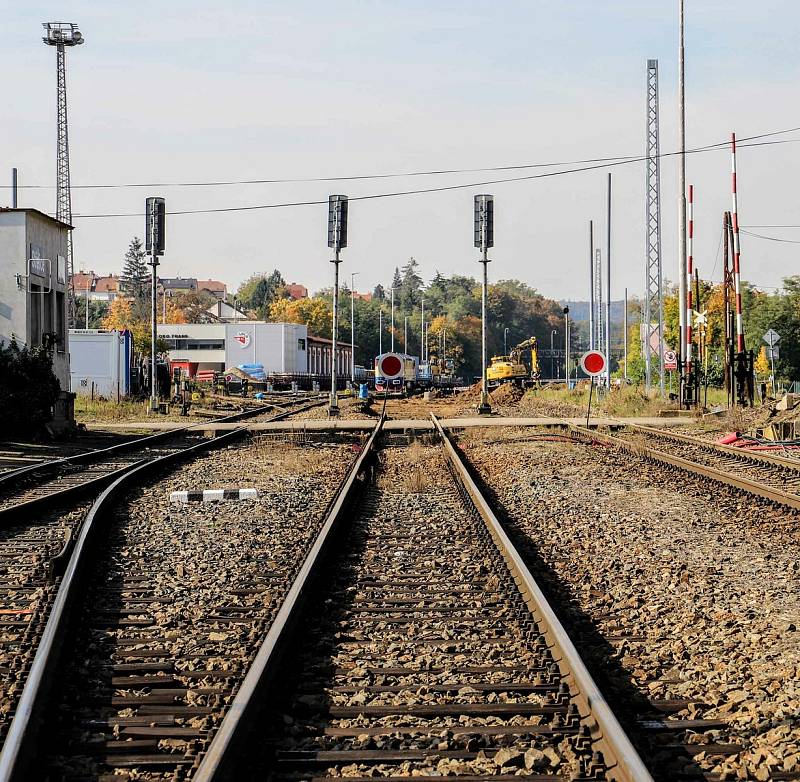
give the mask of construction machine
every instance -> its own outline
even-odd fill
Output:
[[[513,347],[508,355],[492,357],[487,372],[487,381],[489,386],[496,387],[504,383],[511,382],[521,387],[537,386],[541,373],[538,357],[538,344],[537,337],[533,336]]]

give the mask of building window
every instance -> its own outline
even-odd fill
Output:
[[[57,347],[58,352],[64,353],[66,348],[66,323],[65,300],[65,296],[64,292],[56,292],[56,325]]]
[[[298,344],[298,350],[301,351],[305,351],[306,349],[306,340],[302,338],[301,338],[297,340]]]
[[[42,323],[41,314],[43,297],[40,286],[31,283],[29,296],[30,304],[30,321],[29,344],[32,348],[42,344]]]

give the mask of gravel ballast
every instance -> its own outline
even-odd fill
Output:
[[[778,772],[800,772],[800,598],[800,570],[796,557],[800,527],[794,514],[732,490],[645,463],[633,456],[584,445],[525,440],[525,433],[491,430],[462,440],[465,453],[504,506],[512,526],[530,540],[536,575],[562,594],[556,598],[567,626],[593,628],[607,643],[605,652],[587,642],[582,650],[590,665],[606,669],[607,685],[623,719],[636,718],[635,699],[685,701],[686,705],[670,715],[671,719],[723,719],[728,727],[678,737],[693,745],[732,744],[742,747],[727,754],[693,754],[696,766],[722,780],[777,778]],[[672,779],[679,769],[663,765],[652,747],[641,747],[660,779]]]
[[[190,769],[192,759],[218,724],[321,524],[326,508],[355,456],[353,444],[315,444],[304,447],[262,441],[203,455],[143,489],[134,490],[113,514],[95,576],[87,586],[74,641],[64,652],[63,688],[55,697],[45,731],[52,752],[43,763],[58,776],[115,774],[132,779],[173,779],[174,768]],[[174,737],[142,749],[133,744],[129,753],[118,742],[137,741],[136,715],[158,715],[174,715]],[[171,491],[256,487],[259,499],[175,505],[168,500]],[[162,753],[162,766],[135,762],[140,753]]]

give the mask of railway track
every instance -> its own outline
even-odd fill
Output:
[[[186,638],[183,656],[170,653],[146,563],[131,569],[118,542],[109,550],[110,569],[95,576],[94,588],[82,599],[92,540],[99,539],[98,521],[124,489],[148,474],[146,466],[119,479],[104,492],[84,525],[47,628],[0,761],[0,780],[26,780],[35,748],[41,778],[72,780],[131,774],[137,779],[310,779],[341,771],[355,780],[380,775],[393,780],[459,774],[464,782],[485,778],[508,779],[522,773],[532,779],[599,779],[649,782],[651,778],[528,571],[446,437],[440,445],[385,448],[385,468],[375,484],[371,481],[382,417],[335,496],[278,609],[264,611],[260,593],[283,589],[263,570],[218,609],[219,620],[229,628],[243,627],[235,644],[216,643],[214,634]],[[94,639],[91,657],[106,660],[101,670],[81,668],[80,699],[66,714],[53,707],[49,683],[62,678],[67,662],[56,657],[67,636]],[[113,611],[108,611],[108,592],[118,596]],[[296,671],[297,689],[284,687]],[[38,718],[50,714],[41,734]],[[273,710],[257,718],[266,701]]]
[[[189,453],[224,444],[241,436],[244,429],[232,431],[214,441],[206,441],[199,435],[190,435],[183,431],[180,437],[162,438],[154,442],[149,438],[140,438],[137,450],[109,460],[104,451],[96,456],[107,460],[81,473],[83,480],[77,483],[57,479],[43,484],[39,491],[29,489],[19,493],[25,499],[17,506],[9,504],[5,507],[15,512],[7,515],[7,523],[0,528],[0,697],[0,745],[4,741],[39,644],[46,631],[46,623],[58,596],[63,576],[69,565],[69,558],[78,540],[88,503],[67,505],[78,492],[87,493],[123,476],[132,470],[156,464],[166,464]],[[283,418],[309,406],[303,405],[295,409],[284,411],[273,417]],[[45,490],[54,483],[55,491]],[[64,469],[59,459],[58,470]],[[265,412],[256,410],[253,415]]]
[[[708,442],[686,435],[640,426],[633,426],[611,435],[572,425],[571,430],[582,437],[624,449],[647,459],[708,477],[733,487],[795,509],[800,509],[800,463],[796,460],[772,454],[745,452],[740,449]]]
[[[171,430],[129,440],[112,446],[91,450],[20,469],[0,476],[0,522],[26,515],[39,508],[51,504],[55,496],[62,501],[92,491],[96,491],[114,480],[140,461],[175,452],[201,440],[203,436],[202,424],[193,424],[177,430]],[[215,423],[234,422],[263,415],[268,411],[256,408],[213,419]],[[271,420],[278,420],[318,405],[320,402],[303,402],[271,416]]]
[[[442,445],[418,449],[416,453],[386,448],[383,474],[341,526],[322,531],[315,557],[310,556],[270,632],[245,683],[193,776],[194,780],[241,779],[321,779],[341,775],[360,782],[369,778],[428,780],[454,774],[466,782],[481,779],[552,778],[642,780],[651,778],[587,672],[561,626],[441,429]],[[265,700],[272,707],[253,733],[251,713]],[[310,587],[315,572],[319,591]]]

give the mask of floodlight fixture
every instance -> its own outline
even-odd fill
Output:
[[[42,39],[45,44],[55,46],[74,46],[84,44],[84,39],[78,28],[78,24],[65,22],[49,22],[47,23],[42,23],[45,30],[45,34]]]

